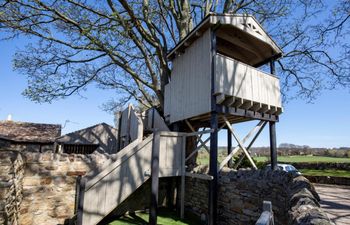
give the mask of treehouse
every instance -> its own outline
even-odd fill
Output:
[[[229,121],[238,122],[253,119],[267,119],[276,120],[282,112],[279,78],[272,73],[265,72],[257,68],[282,56],[282,51],[254,18],[248,15],[220,15],[212,14],[207,17],[181,41],[174,48],[167,56],[172,63],[171,81],[165,87],[165,116],[167,121],[171,123],[187,119],[203,122],[208,120],[213,109],[213,104],[220,113],[230,113]]]
[[[276,134],[275,125],[282,110],[279,80],[275,73],[274,61],[282,56],[282,51],[251,15],[224,15],[210,14],[168,53],[168,58],[172,63],[171,79],[165,87],[164,118],[154,108],[138,114],[131,105],[120,114],[118,132],[118,152],[113,160],[107,161],[105,166],[97,175],[93,172],[80,179],[77,206],[77,224],[91,225],[99,223],[107,216],[124,207],[123,202],[150,179],[151,183],[150,204],[150,224],[157,224],[157,217],[159,178],[172,177],[180,177],[181,185],[176,185],[176,195],[180,201],[180,216],[184,217],[186,186],[185,177],[208,180],[208,224],[213,225],[217,224],[218,194],[218,175],[225,165],[236,169],[244,158],[248,158],[253,169],[257,168],[248,151],[268,122],[269,124],[271,160],[272,170],[277,168]],[[186,170],[192,158],[201,149],[205,149],[209,154],[209,173],[200,174]],[[240,139],[231,124],[257,119],[258,123],[244,138]],[[227,129],[227,156],[218,164],[218,132],[222,129]],[[259,68],[268,62],[270,66],[270,73],[265,72]],[[232,157],[240,153],[239,160],[233,162]],[[237,147],[232,146],[232,137],[237,141]],[[188,145],[192,141],[195,140],[196,145]],[[169,192],[169,198],[175,194]]]

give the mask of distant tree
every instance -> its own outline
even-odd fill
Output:
[[[58,98],[63,98],[82,91],[90,84],[96,83],[100,88],[117,90],[115,104],[108,104],[113,107],[121,106],[133,99],[146,108],[156,105],[164,106],[164,86],[169,82],[171,67],[166,57],[167,53],[181,39],[210,12],[227,13],[248,13],[254,15],[283,49],[285,55],[277,64],[284,94],[312,99],[324,88],[350,87],[350,72],[349,68],[350,48],[348,39],[350,2],[346,0],[333,1],[311,0],[236,0],[171,0],[167,1],[155,0],[115,0],[97,1],[75,0],[0,0],[0,30],[3,39],[10,39],[18,36],[31,37],[32,42],[14,55],[14,68],[27,76],[28,86],[23,94],[35,102],[50,102]]]

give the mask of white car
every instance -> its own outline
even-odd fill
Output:
[[[285,171],[289,173],[294,173],[298,175],[302,175],[301,174],[293,165],[287,164],[277,164],[279,170],[281,170]],[[271,164],[269,164],[265,167],[268,169],[270,169],[271,168]]]

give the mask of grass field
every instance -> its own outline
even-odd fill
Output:
[[[278,156],[278,161],[281,162],[327,162],[334,163],[332,162],[343,163],[350,163],[350,158],[337,158],[333,157],[315,156]],[[259,162],[264,162],[269,160],[269,158],[267,157],[255,157],[253,158]]]
[[[196,225],[201,225],[200,221],[196,218],[189,218],[182,220],[177,216],[175,212],[173,212],[166,210],[160,210],[157,219],[157,224],[160,225],[187,225],[191,224]],[[140,225],[144,225],[148,224],[149,214],[145,212],[137,212],[135,216],[126,215],[117,220],[110,223],[109,225]]]
[[[350,177],[350,171],[342,170],[327,169],[325,170],[307,169],[300,169],[300,171],[303,175],[314,176],[325,176],[342,177]]]

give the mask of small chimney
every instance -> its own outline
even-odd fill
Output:
[[[7,119],[7,121],[12,121],[12,115],[10,114],[8,114]]]

